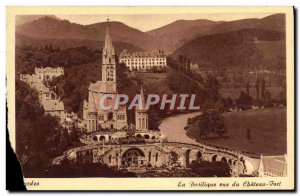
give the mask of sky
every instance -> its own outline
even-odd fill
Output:
[[[144,32],[147,31],[158,28],[171,23],[177,20],[187,20],[206,19],[214,21],[229,21],[250,18],[262,18],[273,14],[268,13],[255,13],[247,14],[242,13],[238,14],[154,14],[132,15],[74,15],[55,15],[61,19],[65,19],[71,22],[80,24],[85,25],[102,22],[106,21],[109,16],[110,21],[118,21],[123,23],[131,27],[135,28]]]

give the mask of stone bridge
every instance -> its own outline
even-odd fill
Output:
[[[113,144],[109,145],[99,144],[89,145],[76,148],[66,151],[63,156],[58,157],[53,160],[52,164],[59,164],[61,160],[65,157],[69,159],[82,164],[87,163],[94,163],[98,162],[106,164],[109,166],[119,168],[126,168],[131,166],[138,167],[150,166],[153,167],[159,167],[164,165],[175,164],[186,168],[189,167],[192,161],[200,160],[211,161],[209,162],[220,161],[227,162],[230,166],[232,175],[237,175],[241,174],[254,175],[258,168],[255,159],[249,157],[232,150],[213,146],[203,145],[197,145],[174,142],[152,142],[154,143],[131,144]]]

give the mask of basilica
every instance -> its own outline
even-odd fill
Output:
[[[105,99],[104,104],[106,106],[111,106],[115,104],[118,91],[116,86],[117,82],[116,71],[116,56],[113,44],[110,35],[109,28],[109,24],[107,24],[106,34],[105,41],[102,53],[102,80],[90,84],[88,90],[88,99],[84,100],[83,109],[83,121],[85,125],[87,133],[102,132],[112,132],[111,134],[118,132],[118,133],[133,128],[128,126],[127,116],[126,109],[127,111],[126,105],[119,105],[119,103],[117,108],[113,107],[107,111],[100,107],[100,101],[101,97],[109,94],[110,96]],[[135,111],[135,125],[134,129],[139,133],[144,132],[150,132],[148,125],[148,111],[145,107],[145,100],[143,88],[142,86],[139,95],[141,101]],[[107,135],[101,135],[103,140],[107,140],[114,136],[106,134]],[[102,139],[99,136],[98,140]]]

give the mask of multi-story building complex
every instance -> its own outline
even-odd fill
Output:
[[[130,53],[125,50],[120,54],[119,60],[120,58],[120,63],[125,63],[127,68],[131,71],[150,71],[154,69],[165,69],[167,65],[166,55],[165,55],[163,51],[159,50],[160,51],[146,52],[138,52]]]

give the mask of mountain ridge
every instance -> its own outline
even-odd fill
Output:
[[[209,35],[241,30],[247,28],[273,30],[278,31],[283,33],[285,29],[285,19],[284,14],[274,14],[260,19],[254,18],[231,21],[213,21],[205,19],[189,20],[178,20],[164,26],[145,32],[139,30],[131,27],[121,22],[114,21],[109,23],[111,36],[114,41],[119,42],[125,42],[143,50],[152,50],[156,49],[164,50],[167,54],[171,54],[181,47],[185,44],[199,37]],[[41,39],[72,39],[77,40],[100,41],[104,40],[107,22],[101,22],[87,25],[83,25],[64,20],[59,20],[49,17],[43,17],[16,27],[16,34]]]

